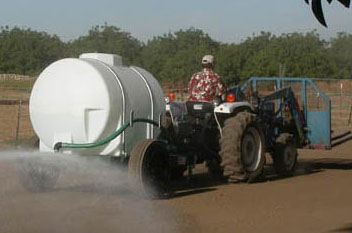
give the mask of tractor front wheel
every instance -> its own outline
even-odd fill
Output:
[[[297,149],[294,143],[289,138],[288,134],[283,134],[279,137],[280,139],[285,138],[276,144],[272,158],[273,156],[274,167],[276,172],[279,176],[286,177],[291,176],[294,172],[296,167],[297,161],[297,155],[298,157]]]

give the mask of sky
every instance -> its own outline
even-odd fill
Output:
[[[225,43],[239,43],[250,36],[259,34],[261,30],[278,35],[285,33],[299,32],[303,33],[315,30],[325,39],[336,36],[336,32],[343,32],[352,33],[352,9],[348,9],[341,5],[336,0],[330,5],[324,0],[323,5],[325,15],[329,28],[322,27],[315,18],[309,6],[305,4],[303,0],[179,0],[175,1],[165,0],[40,0],[0,0],[0,26],[17,26],[24,29],[31,29],[58,35],[64,42],[76,39],[80,36],[86,35],[93,26],[107,24],[120,28],[140,40],[145,42],[155,36],[160,36],[165,33],[172,32],[193,27],[202,30],[216,40]]]

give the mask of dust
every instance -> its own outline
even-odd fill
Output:
[[[50,232],[136,232],[183,232],[176,224],[180,218],[174,210],[164,208],[160,203],[161,201],[144,199],[132,192],[127,179],[126,166],[106,161],[106,158],[59,154],[18,151],[14,152],[0,152],[0,232],[4,233],[11,232],[31,233]]]

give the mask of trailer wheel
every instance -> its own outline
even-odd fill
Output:
[[[44,192],[51,191],[55,186],[60,174],[60,168],[49,158],[30,158],[26,159],[21,159],[17,160],[16,167],[16,172],[20,182],[24,188],[32,192]]]
[[[167,152],[164,147],[162,142],[152,139],[147,139],[138,143],[134,148],[131,153],[128,164],[128,175],[131,186],[135,190],[137,194],[143,194],[143,196],[150,198],[160,198],[167,197],[169,193],[170,168],[168,163]]]
[[[187,169],[187,167],[185,166],[179,166],[172,168],[170,171],[170,179],[173,180],[177,180],[182,178],[184,174],[184,173]]]
[[[224,125],[222,137],[220,141],[221,149],[220,153],[222,160],[221,166],[225,169],[223,173],[225,177],[228,177],[228,182],[238,182],[243,181],[252,182],[258,179],[262,175],[265,162],[265,153],[264,140],[260,130],[256,125],[255,120],[255,115],[248,112],[240,112],[234,117],[227,119]]]
[[[296,146],[291,142],[289,142],[285,144],[279,143],[275,146],[273,157],[274,166],[276,173],[280,176],[285,177],[292,176],[295,170],[297,162],[297,155],[298,155]]]

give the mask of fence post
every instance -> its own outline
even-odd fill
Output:
[[[351,105],[349,113],[349,118],[347,127],[348,126],[350,126],[351,121],[352,107],[352,103]]]
[[[342,115],[342,108],[343,94],[343,84],[344,83],[340,82],[340,118]]]
[[[20,100],[18,105],[17,108],[17,121],[16,128],[15,143],[16,144],[18,143],[19,135],[20,126],[21,114],[21,110],[22,100]]]

